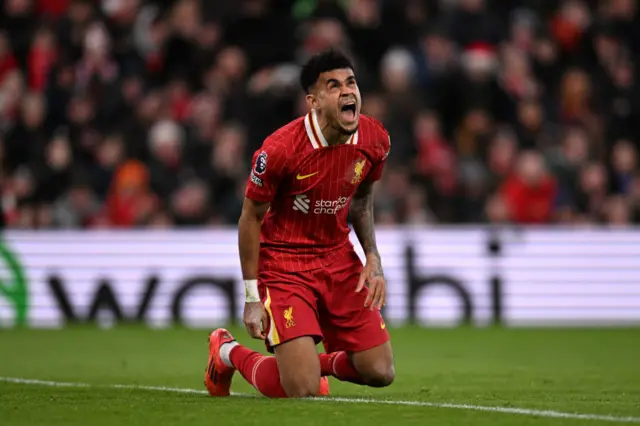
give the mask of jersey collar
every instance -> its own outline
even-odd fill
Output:
[[[317,114],[315,108],[306,115],[304,120],[306,132],[309,139],[314,149],[318,149],[321,147],[328,147],[329,145],[326,140],[320,129],[319,122],[318,124]],[[358,143],[358,131],[356,131],[349,139],[345,144],[352,144],[354,145]]]

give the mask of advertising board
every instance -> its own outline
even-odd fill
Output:
[[[556,230],[548,229],[492,230],[485,228],[398,228],[379,228],[377,237],[388,285],[388,302],[383,315],[393,326],[409,323],[437,326],[450,326],[466,322],[478,326],[501,323],[507,326],[585,326],[640,325],[640,230]],[[117,322],[143,322],[155,328],[178,324],[192,327],[210,327],[241,319],[242,314],[243,290],[238,254],[236,229],[215,230],[144,232],[9,232],[0,239],[0,326],[25,325],[33,327],[59,327],[71,322],[96,322],[105,326]],[[361,256],[356,238],[351,236]]]

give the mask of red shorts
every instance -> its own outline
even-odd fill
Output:
[[[259,286],[260,296],[270,317],[267,340],[267,350],[273,353],[273,347],[290,340],[304,336],[312,336],[317,343],[322,341],[327,353],[339,351],[359,352],[381,345],[390,339],[380,311],[365,309],[364,304],[368,291],[366,287],[359,293],[355,292],[363,265],[357,254],[351,250],[345,253],[344,258],[324,268],[299,272],[286,272],[271,270],[261,270],[259,276]]]

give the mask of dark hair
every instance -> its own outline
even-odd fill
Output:
[[[300,83],[305,92],[309,93],[311,87],[315,84],[322,73],[338,69],[349,68],[353,70],[354,68],[349,58],[341,52],[332,49],[313,55],[303,67],[300,76]]]

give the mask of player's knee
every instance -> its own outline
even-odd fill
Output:
[[[372,366],[368,372],[367,376],[365,379],[367,384],[372,387],[386,387],[392,384],[395,379],[395,371],[394,367],[392,363],[379,363]]]
[[[320,377],[312,376],[299,376],[288,380],[286,384],[282,383],[285,392],[289,398],[304,398],[318,395],[320,387]]]

